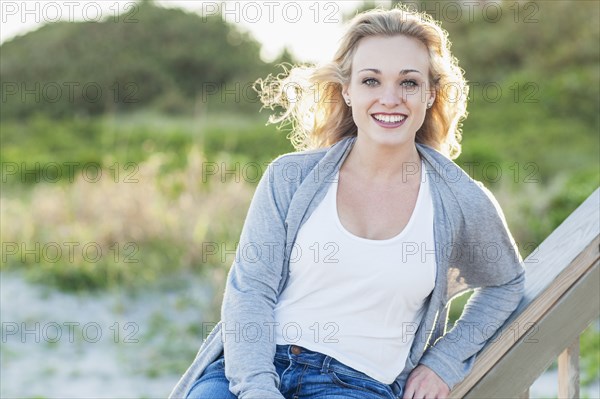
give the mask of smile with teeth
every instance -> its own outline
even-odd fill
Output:
[[[405,118],[406,120],[406,115],[396,114],[392,115],[386,114],[372,114],[373,118],[380,122],[387,123],[395,123],[402,122]]]

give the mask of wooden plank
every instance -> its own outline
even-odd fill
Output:
[[[513,398],[517,397],[534,382],[537,377],[547,368],[564,348],[571,344],[574,336],[578,336],[588,325],[600,315],[600,290],[598,290],[598,281],[600,281],[600,261],[597,261],[594,265],[531,329],[531,333],[519,340],[488,372],[473,388],[464,395],[459,396],[452,392],[450,396],[454,398]]]
[[[490,342],[478,356],[472,371],[466,378],[453,389],[452,394],[461,397],[479,381],[510,348],[516,341],[536,332],[532,329],[548,310],[566,290],[568,282],[573,284],[577,275],[571,271],[553,280],[545,294],[529,301],[527,293],[519,308],[521,308],[524,302],[529,306],[519,312],[518,308],[500,331],[491,338]],[[598,260],[598,247],[600,239],[596,238],[581,255],[575,259],[573,268],[581,272],[587,271],[590,267],[584,267]],[[587,306],[594,306],[594,303],[588,303]]]
[[[590,243],[597,239],[600,233],[600,189],[597,189],[560,225],[554,230],[524,262],[527,273],[527,298],[534,298],[547,289],[549,284],[568,268],[575,258],[588,247]],[[527,303],[522,303],[520,309],[527,307]],[[597,245],[594,252],[598,254]]]
[[[579,335],[558,357],[558,398],[574,399],[579,397],[579,389],[580,375],[579,362],[580,342]]]
[[[453,397],[462,397],[486,374],[511,346],[526,335],[532,333],[531,329],[558,300],[600,257],[600,191],[599,188],[579,207],[525,260],[526,278],[525,296],[518,307],[505,324],[490,340],[487,346],[481,351],[469,376],[452,390]]]

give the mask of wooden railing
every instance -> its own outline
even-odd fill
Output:
[[[455,387],[450,394],[450,398],[528,398],[530,386],[558,356],[559,398],[579,398],[579,336],[586,327],[600,315],[600,189],[598,189],[561,224],[525,261],[526,279],[525,296],[519,306],[503,326],[488,342],[477,357],[472,371],[467,378]]]

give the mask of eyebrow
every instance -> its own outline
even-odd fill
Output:
[[[404,69],[399,72],[399,75],[405,75],[409,73],[414,72],[421,74],[423,74],[419,71],[414,69]],[[373,68],[366,68],[359,71],[358,70],[359,74],[361,72],[368,71],[372,72],[376,74],[381,74],[381,71],[377,69]]]

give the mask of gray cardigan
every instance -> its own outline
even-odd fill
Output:
[[[497,202],[489,190],[466,174],[459,166],[431,147],[417,143],[416,147],[422,158],[429,178],[434,208],[434,232],[437,273],[435,287],[425,303],[425,310],[421,323],[414,330],[415,336],[405,367],[396,380],[402,387],[415,365],[423,364],[432,369],[452,388],[470,372],[477,353],[514,310],[523,296],[524,276],[523,262]],[[169,398],[183,398],[206,367],[224,351],[226,376],[230,382],[229,389],[241,399],[282,399],[282,394],[278,390],[280,382],[273,363],[276,345],[273,333],[275,304],[288,279],[289,260],[297,232],[326,194],[328,186],[357,137],[349,136],[326,148],[290,153],[279,156],[269,164],[256,189],[243,226],[235,257],[227,278],[220,320],[202,344],[194,361],[171,392]],[[446,326],[450,299],[470,289],[475,289],[461,317],[448,332]]]

